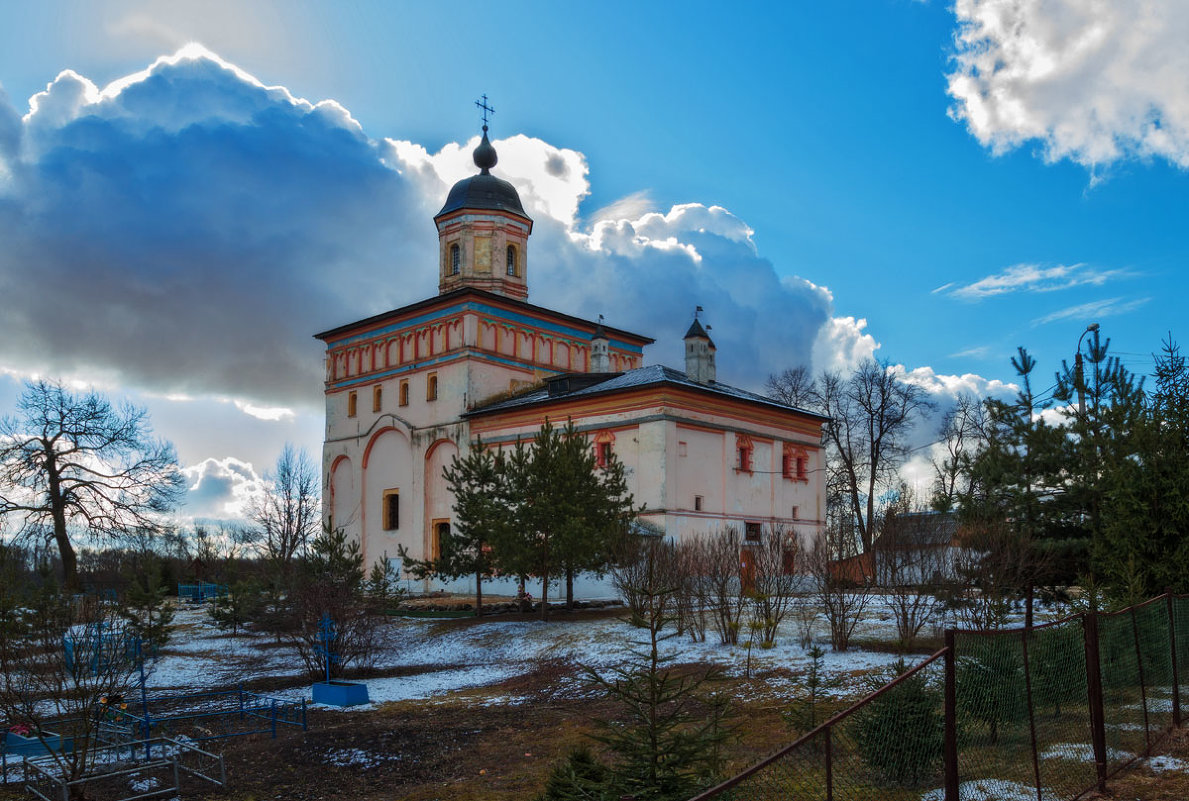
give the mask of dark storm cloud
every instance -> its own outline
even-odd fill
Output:
[[[240,397],[264,406],[315,406],[320,402],[321,350],[312,333],[428,296],[435,291],[436,234],[431,220],[452,180],[474,172],[468,148],[449,146],[433,156],[412,143],[371,139],[337,103],[309,104],[279,87],[269,87],[200,48],[191,47],[101,91],[83,77],[66,71],[31,101],[31,112],[21,120],[10,102],[0,99],[0,290],[4,311],[0,367],[98,377],[157,392]],[[719,351],[720,379],[757,388],[771,371],[809,362],[817,336],[831,318],[830,293],[799,279],[780,279],[771,263],[757,255],[748,227],[724,209],[689,203],[664,214],[613,213],[584,228],[573,217],[588,189],[582,154],[520,136],[501,142],[500,171],[516,184],[536,220],[529,265],[533,302],[592,317],[605,313],[609,323],[658,338],[645,360],[681,366],[681,337],[696,305],[705,305]]]
[[[80,91],[78,76],[62,75],[25,121],[20,159],[7,158],[9,178],[0,177],[0,286],[6,312],[0,355],[10,365],[68,372],[111,368],[127,383],[167,391],[223,393],[283,404],[317,401],[321,368],[313,332],[428,293],[431,281],[401,274],[393,264],[394,256],[432,258],[433,236],[419,198],[396,172],[382,164],[373,145],[340,109],[297,103],[251,82],[211,59],[158,62],[146,78],[74,112]],[[0,148],[12,108],[0,105]]]

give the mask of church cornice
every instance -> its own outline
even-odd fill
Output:
[[[463,287],[418,302],[316,334],[315,338],[327,343],[328,347],[337,347],[350,341],[379,335],[385,326],[406,326],[428,321],[437,315],[426,314],[425,320],[411,319],[421,313],[440,312],[443,307],[472,300],[491,307],[525,315],[531,318],[560,322],[571,328],[570,335],[582,334],[589,338],[594,332],[599,323],[472,287]],[[641,348],[656,341],[652,338],[604,325],[603,329],[614,339],[618,339],[623,346]],[[459,311],[486,311],[480,305],[470,309],[459,309]]]

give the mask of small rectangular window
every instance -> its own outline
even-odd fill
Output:
[[[799,507],[797,505],[792,506],[791,515],[792,519],[796,520],[799,519]]]
[[[398,402],[401,407],[408,406],[409,402],[409,384],[408,380],[402,380],[399,385],[399,397]]]
[[[761,533],[762,527],[760,523],[756,522],[745,522],[745,542],[758,543],[761,538]]]
[[[694,511],[702,511],[704,502],[703,496],[699,495],[695,495],[694,500]]]
[[[598,467],[606,467],[612,459],[612,446],[610,442],[601,442],[597,444],[596,459]]]
[[[384,491],[382,505],[382,524],[383,530],[392,531],[399,529],[399,489],[390,489]]]
[[[796,460],[796,474],[798,479],[805,480],[807,477],[807,462],[808,460],[806,456],[799,456]]]
[[[435,401],[438,396],[438,377],[434,374],[430,374],[427,379],[426,396],[426,401]]]
[[[740,447],[738,450],[738,469],[743,472],[751,472],[752,468],[751,461],[751,447]]]
[[[687,457],[687,443],[684,441],[678,441],[678,453],[679,457]]]
[[[782,460],[782,476],[785,478],[791,478],[793,477],[792,473],[794,460],[793,454],[787,451],[783,453]]]
[[[380,412],[382,407],[382,386],[377,386],[373,388],[373,412]]]
[[[356,417],[358,400],[356,391],[350,391],[348,395],[348,407],[347,414],[349,418]]]

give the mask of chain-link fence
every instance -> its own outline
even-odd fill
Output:
[[[947,632],[945,648],[764,761],[694,799],[778,799],[796,801],[839,801],[870,798],[957,801],[968,798],[1029,799],[1056,801],[1080,798],[1136,759],[1146,755],[1181,719],[1181,699],[1189,688],[1189,599],[1166,595],[1118,612],[1077,615],[1033,628]]]

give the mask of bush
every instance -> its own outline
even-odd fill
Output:
[[[615,797],[610,784],[611,772],[609,768],[595,757],[588,747],[580,746],[570,751],[565,758],[554,767],[546,783],[545,790],[537,797],[537,801],[601,801]]]
[[[935,780],[943,757],[944,733],[944,718],[942,710],[942,694],[939,688],[931,684],[922,672],[918,672],[873,701],[855,716],[856,738],[860,752],[867,764],[881,775],[885,783],[912,787]],[[895,669],[898,673],[906,669],[902,660]]]

